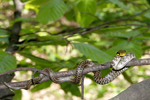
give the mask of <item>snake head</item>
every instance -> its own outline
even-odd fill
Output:
[[[111,63],[112,68],[115,70],[120,70],[125,67],[125,65],[133,59],[137,57],[132,53],[128,53],[124,56],[122,56],[116,55],[113,59]]]

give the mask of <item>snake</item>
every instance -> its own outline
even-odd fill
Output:
[[[126,51],[124,50],[119,50],[116,54],[116,56],[112,59],[111,64],[112,69],[106,76],[102,77],[101,74],[101,70],[92,72],[94,73],[94,81],[99,84],[102,85],[110,83],[112,81],[118,76],[126,70],[129,68],[124,66],[129,62],[134,59],[136,59],[136,56],[132,53],[126,53]],[[52,69],[48,68],[44,68],[43,71],[47,72],[49,75],[50,80],[54,82],[55,83],[69,82],[73,84],[78,84],[80,81],[82,77],[84,68],[87,67],[91,67],[95,65],[92,61],[85,60],[80,63],[76,69],[76,72],[75,77],[71,76],[62,77],[60,78],[56,78]],[[31,85],[35,84],[42,80],[45,76],[46,75],[40,74],[39,77],[32,79],[27,82],[26,86],[22,87],[14,87],[6,83],[4,83],[4,85],[11,89],[17,90],[20,89],[24,89],[28,90],[29,89]]]

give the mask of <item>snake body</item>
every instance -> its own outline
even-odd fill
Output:
[[[120,55],[116,55],[113,59],[111,63],[111,65],[113,69],[112,71],[105,76],[103,77],[101,77],[101,71],[98,71],[94,72],[94,81],[99,84],[103,85],[108,83],[112,81],[123,72],[129,68],[125,67],[124,66],[133,59],[137,58],[136,57],[133,53],[127,53],[126,55],[122,54],[122,53],[126,52],[124,51],[125,52],[119,51],[122,52]],[[124,56],[119,56],[122,55]]]
[[[94,73],[94,81],[99,84],[104,85],[102,84],[106,84],[112,81],[119,75],[123,72],[129,68],[125,67],[124,67],[128,62],[137,57],[132,53],[127,53],[126,55],[125,51],[118,51],[116,56],[113,59],[111,63],[111,65],[113,69],[112,71],[105,76],[103,77],[101,77],[101,71],[92,72]],[[93,62],[86,60],[84,61],[82,61],[78,66],[76,70],[76,74],[75,77],[69,76],[60,78],[56,78],[54,75],[54,72],[49,68],[44,68],[43,71],[45,71],[49,74],[49,78],[55,83],[69,82],[74,84],[78,84],[80,81],[82,77],[84,68],[87,67],[91,67],[95,65]],[[28,81],[26,86],[24,87],[13,87],[9,85],[6,83],[4,83],[6,86],[10,88],[15,90],[20,89],[29,89],[31,85],[37,83],[43,79],[44,75],[42,74],[40,74],[38,78],[32,79]]]

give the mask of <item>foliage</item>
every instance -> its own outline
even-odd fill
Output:
[[[0,69],[1,67],[0,73],[13,69],[17,68],[16,67],[16,58],[15,57],[4,52],[0,50],[0,63],[1,61],[0,66],[1,66]]]
[[[25,0],[22,2],[26,2],[24,9],[22,11],[22,16],[14,20],[12,18],[14,10],[14,6],[11,0],[3,0],[0,6],[1,11],[0,24],[0,48],[4,51],[0,51],[0,73],[13,69],[17,67],[33,67],[42,69],[48,67],[55,71],[66,70],[70,70],[76,67],[79,62],[83,60],[90,59],[96,63],[101,63],[110,62],[113,57],[114,57],[116,52],[121,49],[124,49],[128,52],[133,52],[139,59],[148,52],[150,48],[149,40],[150,38],[149,30],[150,16],[150,9],[149,11],[150,0],[138,0],[134,1],[122,0]],[[121,87],[121,84],[128,84],[138,82],[138,77],[147,78],[144,72],[148,68],[142,69],[143,67],[138,69],[140,73],[134,71],[128,70],[126,74],[122,74],[126,77],[127,82],[119,83],[110,83],[106,86],[97,86],[94,82],[91,74],[86,76],[93,82],[85,89],[85,98],[87,93],[94,90],[98,93],[96,97],[91,96],[92,99],[99,98],[103,96],[105,92],[108,92],[107,88],[115,88],[115,90],[108,91],[116,94],[126,88],[126,85]],[[19,39],[20,43],[13,45],[20,47],[16,52],[19,56],[23,57],[20,60],[16,54],[14,57],[4,52],[10,43],[9,42],[10,31],[15,23],[22,21],[22,26],[19,35],[20,35]],[[80,96],[78,87],[68,83],[59,84],[61,88],[68,96],[70,91],[71,95]],[[32,93],[46,88],[49,87],[51,83],[46,82],[39,85],[32,89]],[[22,97],[21,96],[21,92],[19,90],[18,98]],[[104,74],[108,73],[108,69],[103,71]],[[15,56],[18,60],[16,62]],[[30,62],[26,61],[30,59]],[[96,86],[98,90],[95,90]],[[71,99],[73,97],[67,97]],[[131,78],[131,76],[135,76]],[[15,95],[15,99],[17,98]]]

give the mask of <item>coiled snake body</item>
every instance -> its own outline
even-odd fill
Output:
[[[113,69],[112,71],[105,76],[103,77],[101,77],[101,71],[92,72],[94,73],[94,81],[99,84],[104,85],[102,84],[106,84],[112,81],[113,80],[119,75],[123,72],[129,68],[125,67],[124,67],[128,62],[137,57],[132,53],[128,53],[126,54],[125,50],[121,50],[119,51],[118,51],[116,56],[113,59],[111,63],[111,65]],[[76,70],[76,74],[75,77],[69,76],[60,78],[56,78],[54,75],[54,73],[51,69],[47,68],[44,68],[43,71],[45,71],[49,74],[49,78],[55,83],[59,83],[66,82],[66,81],[74,84],[78,84],[80,81],[83,74],[82,74],[85,67],[91,67],[96,64],[92,63],[94,62],[89,61],[85,60],[87,61],[82,61],[78,66]],[[32,84],[37,83],[42,80],[42,78],[45,76],[42,74],[40,74],[38,78],[33,80],[28,81],[26,86],[24,87],[13,87],[9,85],[6,83],[4,83],[6,86],[12,89],[16,89],[14,90],[21,89],[29,89]]]

